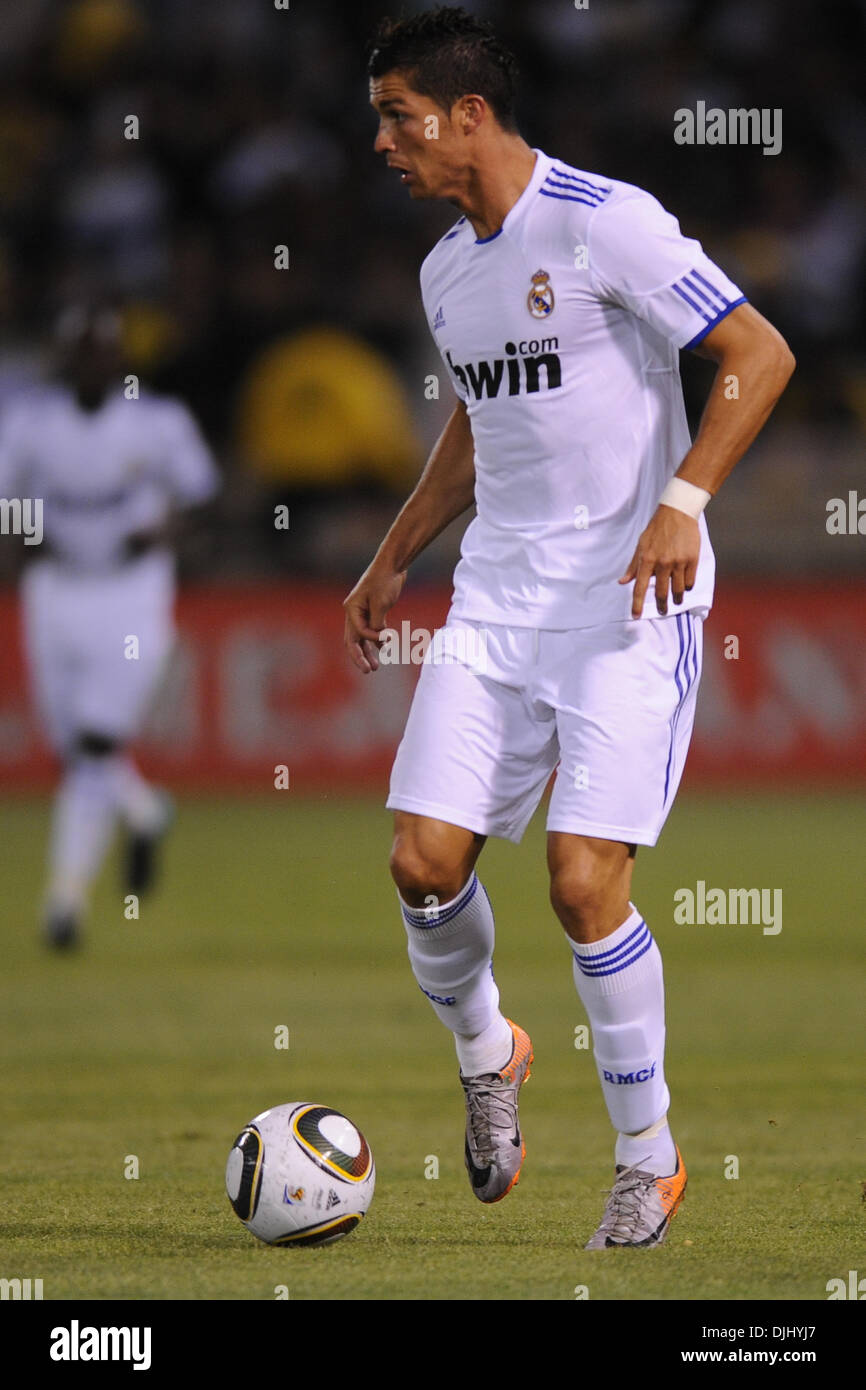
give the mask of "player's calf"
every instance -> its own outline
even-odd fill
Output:
[[[486,891],[473,870],[455,895],[445,901],[431,893],[424,906],[413,906],[403,898],[400,905],[408,940],[408,952],[415,979],[442,1023],[453,1032],[467,1108],[465,1159],[474,1194],[484,1202],[499,1201],[517,1182],[525,1150],[517,1119],[517,1099],[520,1086],[528,1076],[533,1054],[528,1036],[502,1015],[492,965],[495,931],[492,908]],[[427,864],[423,878],[415,879],[415,894],[438,881]],[[407,877],[397,878],[407,892]]]
[[[636,847],[620,842],[552,831],[548,837],[548,859],[551,904],[566,933],[573,941],[583,943],[600,940],[616,930],[630,913],[629,896]]]

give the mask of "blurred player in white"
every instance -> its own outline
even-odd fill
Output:
[[[478,513],[465,534],[449,620],[422,672],[393,771],[388,805],[396,811],[392,862],[416,980],[455,1039],[467,1109],[466,1162],[473,1191],[482,1202],[499,1201],[517,1182],[524,1151],[516,1104],[534,1054],[527,1033],[502,1015],[492,971],[493,911],[474,869],[488,834],[518,841],[556,768],[547,822],[551,900],[571,945],[575,985],[589,1017],[600,1084],[616,1134],[614,1186],[589,1248],[656,1245],[664,1239],[685,1190],[686,1170],[668,1124],[663,979],[660,950],[629,894],[637,845],[654,846],[677,791],[690,737],[701,664],[702,623],[712,601],[715,566],[702,510],[759,431],[794,367],[784,340],[650,194],[634,186],[571,167],[524,142],[513,119],[514,61],[486,25],[450,6],[379,28],[367,67],[379,128],[375,145],[415,198],[445,198],[463,214],[423,262],[421,285],[426,317],[459,400],[420,481],[346,604],[346,642],[355,664],[367,675],[378,667],[377,643],[414,557],[474,500]],[[689,437],[677,368],[684,347],[719,364],[695,441]]]
[[[32,687],[45,730],[64,771],[54,803],[44,915],[44,937],[53,947],[69,947],[78,943],[91,885],[100,868],[118,821],[127,831],[124,892],[142,894],[152,885],[156,849],[171,819],[170,799],[143,779],[129,752],[165,666],[174,637],[174,540],[180,512],[210,502],[218,488],[218,471],[194,419],[182,402],[142,392],[128,399],[121,374],[120,317],[109,308],[75,307],[65,312],[58,327],[59,383],[35,388],[11,404],[0,422],[0,497],[42,499],[44,537],[22,578],[23,628]]]

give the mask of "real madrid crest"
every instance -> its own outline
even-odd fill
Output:
[[[543,270],[539,270],[532,277],[532,285],[527,298],[527,306],[533,317],[541,319],[547,318],[553,310],[555,302],[553,289],[549,282],[549,274]]]

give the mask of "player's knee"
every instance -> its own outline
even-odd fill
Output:
[[[610,886],[606,876],[602,875],[591,861],[579,861],[574,864],[561,867],[551,874],[550,889],[550,900],[556,914],[568,934],[591,932],[607,914],[610,896]]]
[[[441,902],[448,902],[458,895],[465,884],[471,869],[458,862],[441,846],[420,843],[412,837],[396,835],[390,858],[391,875],[403,899],[412,906],[425,906],[432,895]]]
[[[79,755],[102,757],[107,757],[116,751],[119,745],[118,740],[114,737],[102,734],[95,731],[84,731],[78,735],[74,747],[74,754]]]

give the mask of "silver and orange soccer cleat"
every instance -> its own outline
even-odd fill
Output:
[[[615,1183],[610,1192],[600,1226],[584,1248],[588,1251],[619,1247],[645,1248],[661,1244],[682,1201],[687,1186],[687,1175],[680,1152],[677,1147],[677,1166],[673,1175],[660,1177],[641,1169],[636,1165],[618,1168]]]
[[[528,1078],[534,1056],[530,1038],[524,1030],[509,1020],[514,1040],[511,1059],[503,1071],[466,1078],[461,1074],[460,1079],[466,1096],[467,1118],[465,1160],[473,1192],[483,1203],[494,1203],[505,1197],[518,1181],[525,1152],[517,1115],[519,1089]]]

